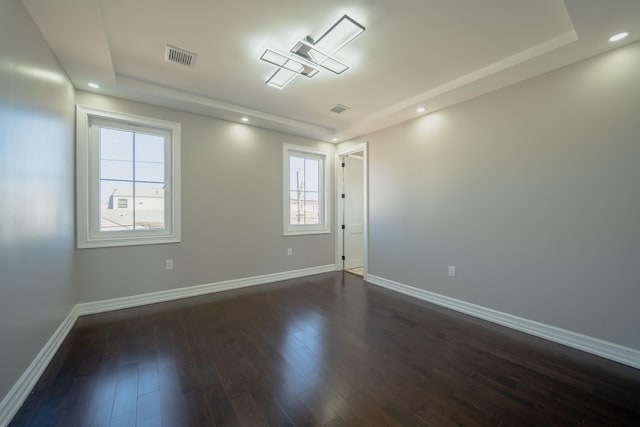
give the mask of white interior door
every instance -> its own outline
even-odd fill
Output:
[[[344,269],[350,269],[364,266],[364,161],[363,153],[352,153],[342,157],[343,166],[343,222],[344,226],[343,233],[343,243]]]

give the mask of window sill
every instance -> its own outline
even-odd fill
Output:
[[[322,234],[330,234],[331,230],[323,228],[324,229],[309,229],[289,230],[285,230],[283,234],[285,236],[309,235]]]
[[[150,236],[148,237],[118,238],[101,238],[77,242],[77,248],[80,249],[92,248],[115,247],[128,246],[151,245],[173,243],[177,243],[181,242],[181,238],[176,236]]]

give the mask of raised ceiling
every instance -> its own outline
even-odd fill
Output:
[[[247,115],[252,125],[327,141],[347,140],[413,118],[419,105],[427,108],[425,114],[640,39],[640,0],[420,0],[288,1],[239,0],[231,1],[191,0],[22,0],[77,89],[88,90],[88,82],[98,82],[102,93],[236,121]],[[348,14],[366,27],[366,32],[335,55],[352,67],[340,76],[324,71],[311,79],[299,78],[282,91],[264,85],[274,67],[258,59],[266,46],[287,52],[297,40],[308,35],[318,37],[343,14]],[[164,61],[164,48],[169,44],[198,54],[193,69]],[[631,31],[629,38],[615,44],[608,42],[609,36],[621,31]],[[351,108],[340,115],[328,111],[339,103]]]

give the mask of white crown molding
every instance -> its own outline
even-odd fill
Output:
[[[172,88],[163,86],[147,81],[116,73],[115,75],[116,85],[110,89],[105,87],[103,93],[109,92],[115,96],[146,103],[151,101],[156,105],[160,105],[169,108],[178,108],[185,111],[231,121],[238,122],[241,116],[251,116],[251,125],[316,139],[331,141],[336,129],[301,121],[230,103]]]
[[[370,274],[366,277],[368,282],[406,295],[466,314],[561,344],[573,348],[639,369],[640,369],[640,351],[588,336],[495,310],[414,287]]]
[[[577,41],[578,37],[576,31],[572,30],[471,72],[467,74],[449,81],[441,85],[378,111],[357,122],[352,123],[342,128],[336,129],[336,133],[347,138],[355,137],[377,131],[384,128],[398,124],[406,120],[405,112],[409,109],[413,110],[416,105],[424,104],[429,105],[429,112],[446,108],[476,97],[502,88],[530,78],[539,73],[527,74],[508,77],[516,67],[529,61],[555,51]],[[559,63],[549,63],[545,71],[549,71],[567,65],[560,61]],[[504,76],[497,80],[495,76]]]

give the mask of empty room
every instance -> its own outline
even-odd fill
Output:
[[[640,426],[640,2],[636,0],[404,0],[302,1],[0,0],[0,426]]]

